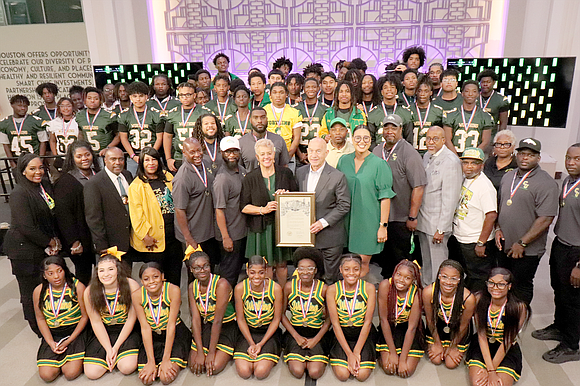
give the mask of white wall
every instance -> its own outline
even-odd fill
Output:
[[[504,50],[504,57],[547,57],[580,56],[580,0],[510,0]],[[545,152],[557,160],[556,170],[564,171],[564,156],[569,145],[579,141],[580,111],[576,108],[580,103],[580,62],[577,58],[566,128],[512,128],[518,137],[533,136],[541,141]]]

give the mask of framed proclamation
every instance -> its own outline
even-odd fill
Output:
[[[276,200],[278,207],[276,214],[276,245],[279,247],[289,247],[314,246],[315,240],[315,235],[310,232],[310,227],[315,221],[315,192],[291,192],[276,195]]]

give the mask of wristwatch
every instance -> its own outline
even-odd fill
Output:
[[[529,245],[526,243],[524,243],[521,239],[516,242],[524,248],[525,248]]]
[[[408,220],[410,221],[414,221],[417,220],[417,217],[408,216]]]
[[[485,243],[480,240],[478,240],[476,244],[477,246],[481,247],[485,245]]]
[[[388,222],[380,222],[380,224],[379,222],[380,226],[382,226],[386,228],[388,227]]]

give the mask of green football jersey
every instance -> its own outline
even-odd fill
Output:
[[[101,150],[107,147],[115,137],[117,129],[117,115],[112,111],[105,110],[104,108],[100,108],[95,115],[89,114],[86,108],[76,113],[76,120],[79,127],[82,131],[84,137],[91,145],[94,151],[98,153]]]
[[[234,102],[234,98],[228,98],[225,103],[219,103],[217,99],[213,99],[207,102],[203,107],[206,111],[206,112],[210,112],[216,116],[220,118],[223,125],[226,117],[232,115],[237,111],[237,107]]]
[[[415,101],[415,97],[414,95],[410,96],[408,95],[403,91],[402,91],[398,93],[397,98],[397,102],[401,104],[406,107],[408,107],[414,103]]]
[[[462,95],[458,93],[456,97],[452,100],[449,101],[447,100],[442,99],[441,95],[437,96],[431,101],[442,108],[445,113],[450,112],[454,110],[455,109],[460,109],[463,103],[463,99]]]
[[[155,95],[147,101],[147,106],[154,108],[159,111],[159,114],[162,120],[165,120],[169,111],[174,108],[180,106],[181,104],[178,99],[172,96],[169,96],[160,101]]]
[[[302,153],[306,152],[309,141],[318,136],[318,133],[321,127],[321,123],[325,113],[329,106],[318,101],[315,105],[308,105],[303,101],[298,103],[295,107],[300,113],[302,117],[302,125],[301,136],[299,146]]]
[[[183,157],[182,150],[182,144],[185,139],[191,137],[193,132],[196,120],[206,111],[202,109],[203,105],[197,105],[194,109],[188,111],[184,110],[182,106],[176,107],[172,109],[168,112],[167,121],[165,127],[165,132],[173,135],[172,144],[174,155],[173,153],[173,158],[180,161]]]
[[[493,90],[489,98],[484,98],[481,94],[477,102],[479,108],[481,108],[492,116],[496,124],[499,124],[499,114],[502,112],[509,111],[510,105],[509,101],[507,97]]]
[[[490,114],[475,106],[474,111],[470,112],[464,111],[463,106],[459,109],[448,113],[444,113],[443,118],[443,125],[451,127],[453,135],[452,141],[458,154],[462,154],[466,147],[477,147],[482,143],[483,130],[491,130],[495,124],[493,118]]]
[[[433,126],[443,127],[443,109],[439,106],[433,103],[429,104],[428,108],[424,109],[418,109],[416,102],[409,107],[413,114],[414,119],[413,124],[413,141],[412,143],[415,149],[422,155],[427,151],[426,140],[426,135],[429,128]]]
[[[41,105],[36,109],[31,112],[31,115],[33,115],[41,118],[42,120],[41,125],[44,126],[50,121],[56,118],[57,109],[50,109],[46,108],[46,105]]]
[[[145,112],[137,113],[132,106],[121,113],[118,118],[119,132],[128,133],[128,139],[134,151],[139,151],[148,146],[152,147],[156,143],[156,133],[163,133],[164,125],[160,117],[161,111],[154,107],[145,106]]]
[[[252,127],[250,123],[250,114],[247,115],[246,119],[241,119],[238,110],[234,114],[230,115],[225,118],[224,129],[224,133],[226,132],[230,134],[230,135],[239,139],[246,133],[252,130]]]
[[[255,107],[264,107],[269,104],[271,103],[270,97],[268,93],[266,92],[265,91],[263,97],[261,101],[257,106],[254,99],[254,95],[252,95],[250,99],[249,106],[250,110],[254,108]]]
[[[48,142],[48,136],[42,123],[44,121],[40,117],[27,114],[22,122],[18,123],[14,120],[12,115],[7,117],[0,121],[0,135],[1,143],[9,145],[12,155],[16,157],[25,152],[39,154],[40,148],[40,142]]]
[[[368,120],[368,124],[372,137],[374,134],[374,139],[373,143],[380,143],[384,142],[383,133],[383,121],[386,116],[390,114],[397,114],[403,120],[403,136],[408,142],[412,143],[413,125],[414,117],[410,109],[401,104],[397,103],[391,106],[387,105],[382,101],[380,104],[376,106],[369,112]]]

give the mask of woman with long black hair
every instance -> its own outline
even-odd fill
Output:
[[[55,202],[52,196],[52,190],[48,181],[43,180],[45,170],[41,159],[37,154],[25,153],[19,157],[15,174],[17,184],[10,196],[11,226],[5,237],[3,248],[11,262],[12,272],[16,277],[20,293],[20,301],[22,305],[25,318],[34,332],[40,337],[41,333],[37,325],[32,298],[35,287],[41,283],[42,272],[40,263],[46,257],[47,253],[53,255],[59,252],[61,246],[57,233],[57,227],[54,215]]]
[[[95,262],[90,230],[85,220],[84,199],[83,192],[84,184],[100,170],[99,164],[90,144],[83,140],[77,140],[68,146],[61,174],[54,184],[55,217],[60,233],[65,255],[70,257],[75,266],[75,275],[84,285],[88,285],[91,278],[92,266]]]
[[[515,381],[519,380],[522,369],[522,353],[516,340],[520,331],[527,323],[531,315],[531,309],[527,303],[521,301],[511,292],[513,283],[513,274],[505,268],[493,268],[486,282],[487,291],[482,291],[477,294],[477,303],[475,315],[477,334],[477,339],[472,342],[466,361],[469,367],[469,375],[472,386],[511,386]]]

